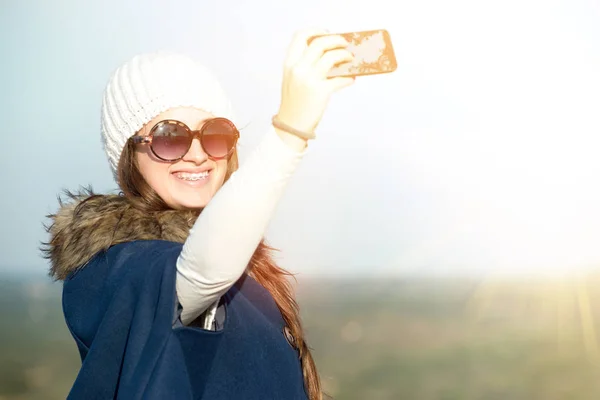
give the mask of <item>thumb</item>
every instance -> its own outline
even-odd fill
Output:
[[[327,83],[329,87],[331,92],[337,91],[341,89],[352,85],[355,81],[355,77],[334,77],[336,78],[331,78],[327,80]]]

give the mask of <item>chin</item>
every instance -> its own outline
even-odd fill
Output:
[[[214,190],[212,182],[192,182],[184,184],[177,180],[173,180],[168,187],[164,188],[169,199],[169,206],[175,209],[201,209],[205,207],[214,195],[215,190]]]
[[[173,204],[177,205],[176,209],[194,209],[194,210],[203,208],[207,205],[210,200],[211,196],[202,195],[197,197],[191,198],[190,199],[188,195],[186,198],[173,198]]]

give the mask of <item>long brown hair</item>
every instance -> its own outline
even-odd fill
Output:
[[[290,329],[298,348],[302,367],[305,388],[310,400],[322,400],[321,384],[311,352],[305,340],[299,312],[299,307],[295,299],[291,284],[286,277],[294,277],[291,273],[276,265],[271,254],[275,249],[269,246],[262,240],[253,255],[249,265],[249,274],[266,289],[270,292],[276,303],[286,324]],[[126,145],[121,156],[118,167],[118,183],[124,195],[132,200],[139,207],[149,212],[169,209],[167,205],[145,180],[139,170],[135,153],[135,145],[130,139]],[[225,182],[238,167],[237,151],[234,151],[228,160]]]

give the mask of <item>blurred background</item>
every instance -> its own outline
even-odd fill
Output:
[[[600,6],[596,0],[509,0],[501,2],[421,0],[194,1],[174,0],[79,2],[72,0],[0,0],[0,103],[3,146],[0,207],[0,400],[65,398],[81,364],[76,347],[65,326],[61,308],[61,283],[49,280],[47,262],[40,257],[39,244],[47,238],[42,225],[47,214],[56,211],[59,191],[90,185],[98,192],[116,191],[100,142],[100,110],[102,91],[113,69],[137,53],[159,50],[188,52],[214,70],[232,99],[242,135],[239,151],[242,163],[264,132],[278,106],[283,58],[294,31],[315,26],[338,32],[386,28],[391,35],[399,65],[393,74],[360,78],[352,87],[336,94],[269,228],[267,240],[281,251],[278,262],[298,275],[297,289],[307,333],[327,392],[337,399],[600,399],[599,291],[600,265],[600,159]]]

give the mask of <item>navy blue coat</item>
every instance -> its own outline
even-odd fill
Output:
[[[180,325],[175,285],[176,261],[183,244],[159,240],[146,240],[113,245],[108,251],[99,253],[84,267],[68,276],[63,285],[63,308],[67,325],[78,346],[82,361],[81,369],[69,394],[69,399],[184,399],[248,399],[307,400],[298,352],[288,341],[284,333],[285,323],[270,293],[246,274],[222,298],[226,315],[223,330],[210,332],[197,327]]]

